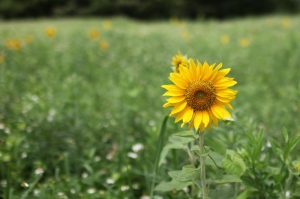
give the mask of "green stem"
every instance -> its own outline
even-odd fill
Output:
[[[285,199],[286,197],[286,193],[288,190],[292,181],[293,177],[293,173],[291,172],[290,171],[289,176],[286,183],[283,194],[283,198]]]
[[[201,168],[200,175],[202,187],[202,199],[206,199],[207,197],[206,179],[205,157],[201,154],[204,154],[204,132],[200,133],[202,132],[198,131],[199,133],[199,144],[201,156],[200,155],[200,160]]]
[[[234,198],[236,198],[238,193],[238,182],[235,182],[234,193]]]

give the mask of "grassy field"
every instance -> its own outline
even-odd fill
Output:
[[[51,19],[8,21],[0,21],[0,198],[10,199],[41,198],[82,198],[86,199],[107,198],[130,198],[147,199],[151,191],[152,174],[161,123],[170,110],[162,108],[166,98],[161,96],[165,91],[160,85],[169,83],[168,77],[171,70],[171,59],[178,51],[202,62],[215,63],[223,62],[223,67],[232,69],[229,76],[234,77],[238,83],[234,88],[238,91],[237,97],[232,104],[235,109],[231,112],[236,122],[230,125],[220,123],[219,127],[213,128],[209,134],[224,140],[229,148],[238,148],[241,141],[245,139],[245,131],[264,129],[266,142],[270,136],[277,137],[284,126],[291,132],[300,132],[299,120],[300,116],[300,36],[299,32],[300,16],[275,16],[249,18],[224,21],[179,21],[174,19],[170,21],[141,22],[123,18],[63,19]],[[167,173],[170,169],[180,168],[185,160],[182,154],[173,150],[159,170],[157,181],[169,180]],[[185,198],[184,192],[156,193],[156,198]],[[169,118],[166,135],[180,131],[180,124],[174,124],[174,118]],[[45,34],[45,30],[50,27],[57,32],[52,37]],[[294,158],[300,158],[296,152]]]

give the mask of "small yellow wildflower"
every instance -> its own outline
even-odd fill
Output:
[[[179,21],[178,17],[174,16],[172,17],[171,17],[169,21],[170,21],[171,24],[175,24],[179,23]]]
[[[291,22],[290,18],[286,17],[282,19],[281,24],[282,27],[285,28],[289,26],[290,26]]]
[[[180,52],[177,52],[179,53],[172,58],[172,62],[171,63],[173,67],[174,65],[174,72],[179,73],[179,68],[182,64],[184,67],[188,67],[188,60],[186,56],[182,56]]]
[[[94,40],[98,38],[100,35],[99,31],[95,29],[91,29],[93,30],[90,30],[89,35],[90,39]]]
[[[17,51],[21,49],[21,41],[18,39],[8,39],[6,42],[6,47],[9,49],[17,50]]]
[[[250,43],[249,39],[245,38],[241,38],[243,39],[240,39],[239,43],[241,47],[247,47],[249,44]]]
[[[103,22],[103,28],[107,30],[111,29],[112,24],[111,23],[109,20],[107,20]]]
[[[189,32],[185,30],[184,29],[181,33],[181,37],[185,39],[188,39],[189,37]]]
[[[220,40],[222,44],[228,44],[230,40],[229,36],[227,35],[223,35]]]
[[[103,50],[107,50],[108,48],[108,42],[104,40],[103,39],[100,43],[99,41],[99,47]]]
[[[51,38],[55,36],[56,35],[56,31],[54,27],[48,27],[47,29],[46,27],[45,33],[47,37]]]
[[[0,64],[4,62],[4,57],[1,53],[0,56]]]
[[[27,36],[25,39],[25,43],[28,44],[30,44],[32,42],[33,38],[31,36]]]
[[[300,172],[300,162],[299,161],[295,161],[294,163],[294,167],[296,171]]]

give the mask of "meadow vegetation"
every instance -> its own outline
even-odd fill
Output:
[[[179,51],[202,62],[215,63],[223,62],[223,68],[231,68],[229,76],[234,77],[238,84],[233,88],[238,91],[236,99],[232,103],[235,110],[231,112],[235,121],[229,124],[223,123],[207,132],[208,137],[217,138],[226,144],[228,148],[238,150],[243,142],[248,142],[246,133],[254,135],[263,129],[264,151],[271,150],[268,144],[271,138],[283,143],[280,133],[284,127],[298,137],[300,133],[299,119],[300,115],[300,75],[299,71],[300,55],[300,15],[288,16],[275,15],[256,18],[235,19],[222,21],[185,21],[174,18],[169,21],[137,21],[124,18],[54,19],[0,21],[0,198],[10,199],[41,198],[83,198],[87,199],[106,198],[148,198],[151,193],[155,158],[158,154],[159,132],[163,120],[170,110],[162,108],[166,98],[161,96],[165,91],[161,85],[170,83],[169,77],[172,57]],[[180,151],[172,149],[162,162],[156,174],[155,183],[171,180],[168,171],[181,168],[186,158]],[[167,136],[180,131],[180,124],[174,124],[174,118],[169,118],[162,143],[166,143]],[[154,194],[156,198],[186,198],[184,191],[165,192],[158,191]],[[290,154],[291,161],[300,160],[296,145],[295,152]],[[293,188],[300,187],[295,177]],[[273,165],[282,163],[273,158]]]

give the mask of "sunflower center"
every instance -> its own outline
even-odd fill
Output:
[[[195,110],[206,110],[210,108],[214,103],[216,98],[216,90],[215,88],[210,81],[200,80],[195,80],[189,84],[185,92],[185,97],[188,105],[191,107]]]

